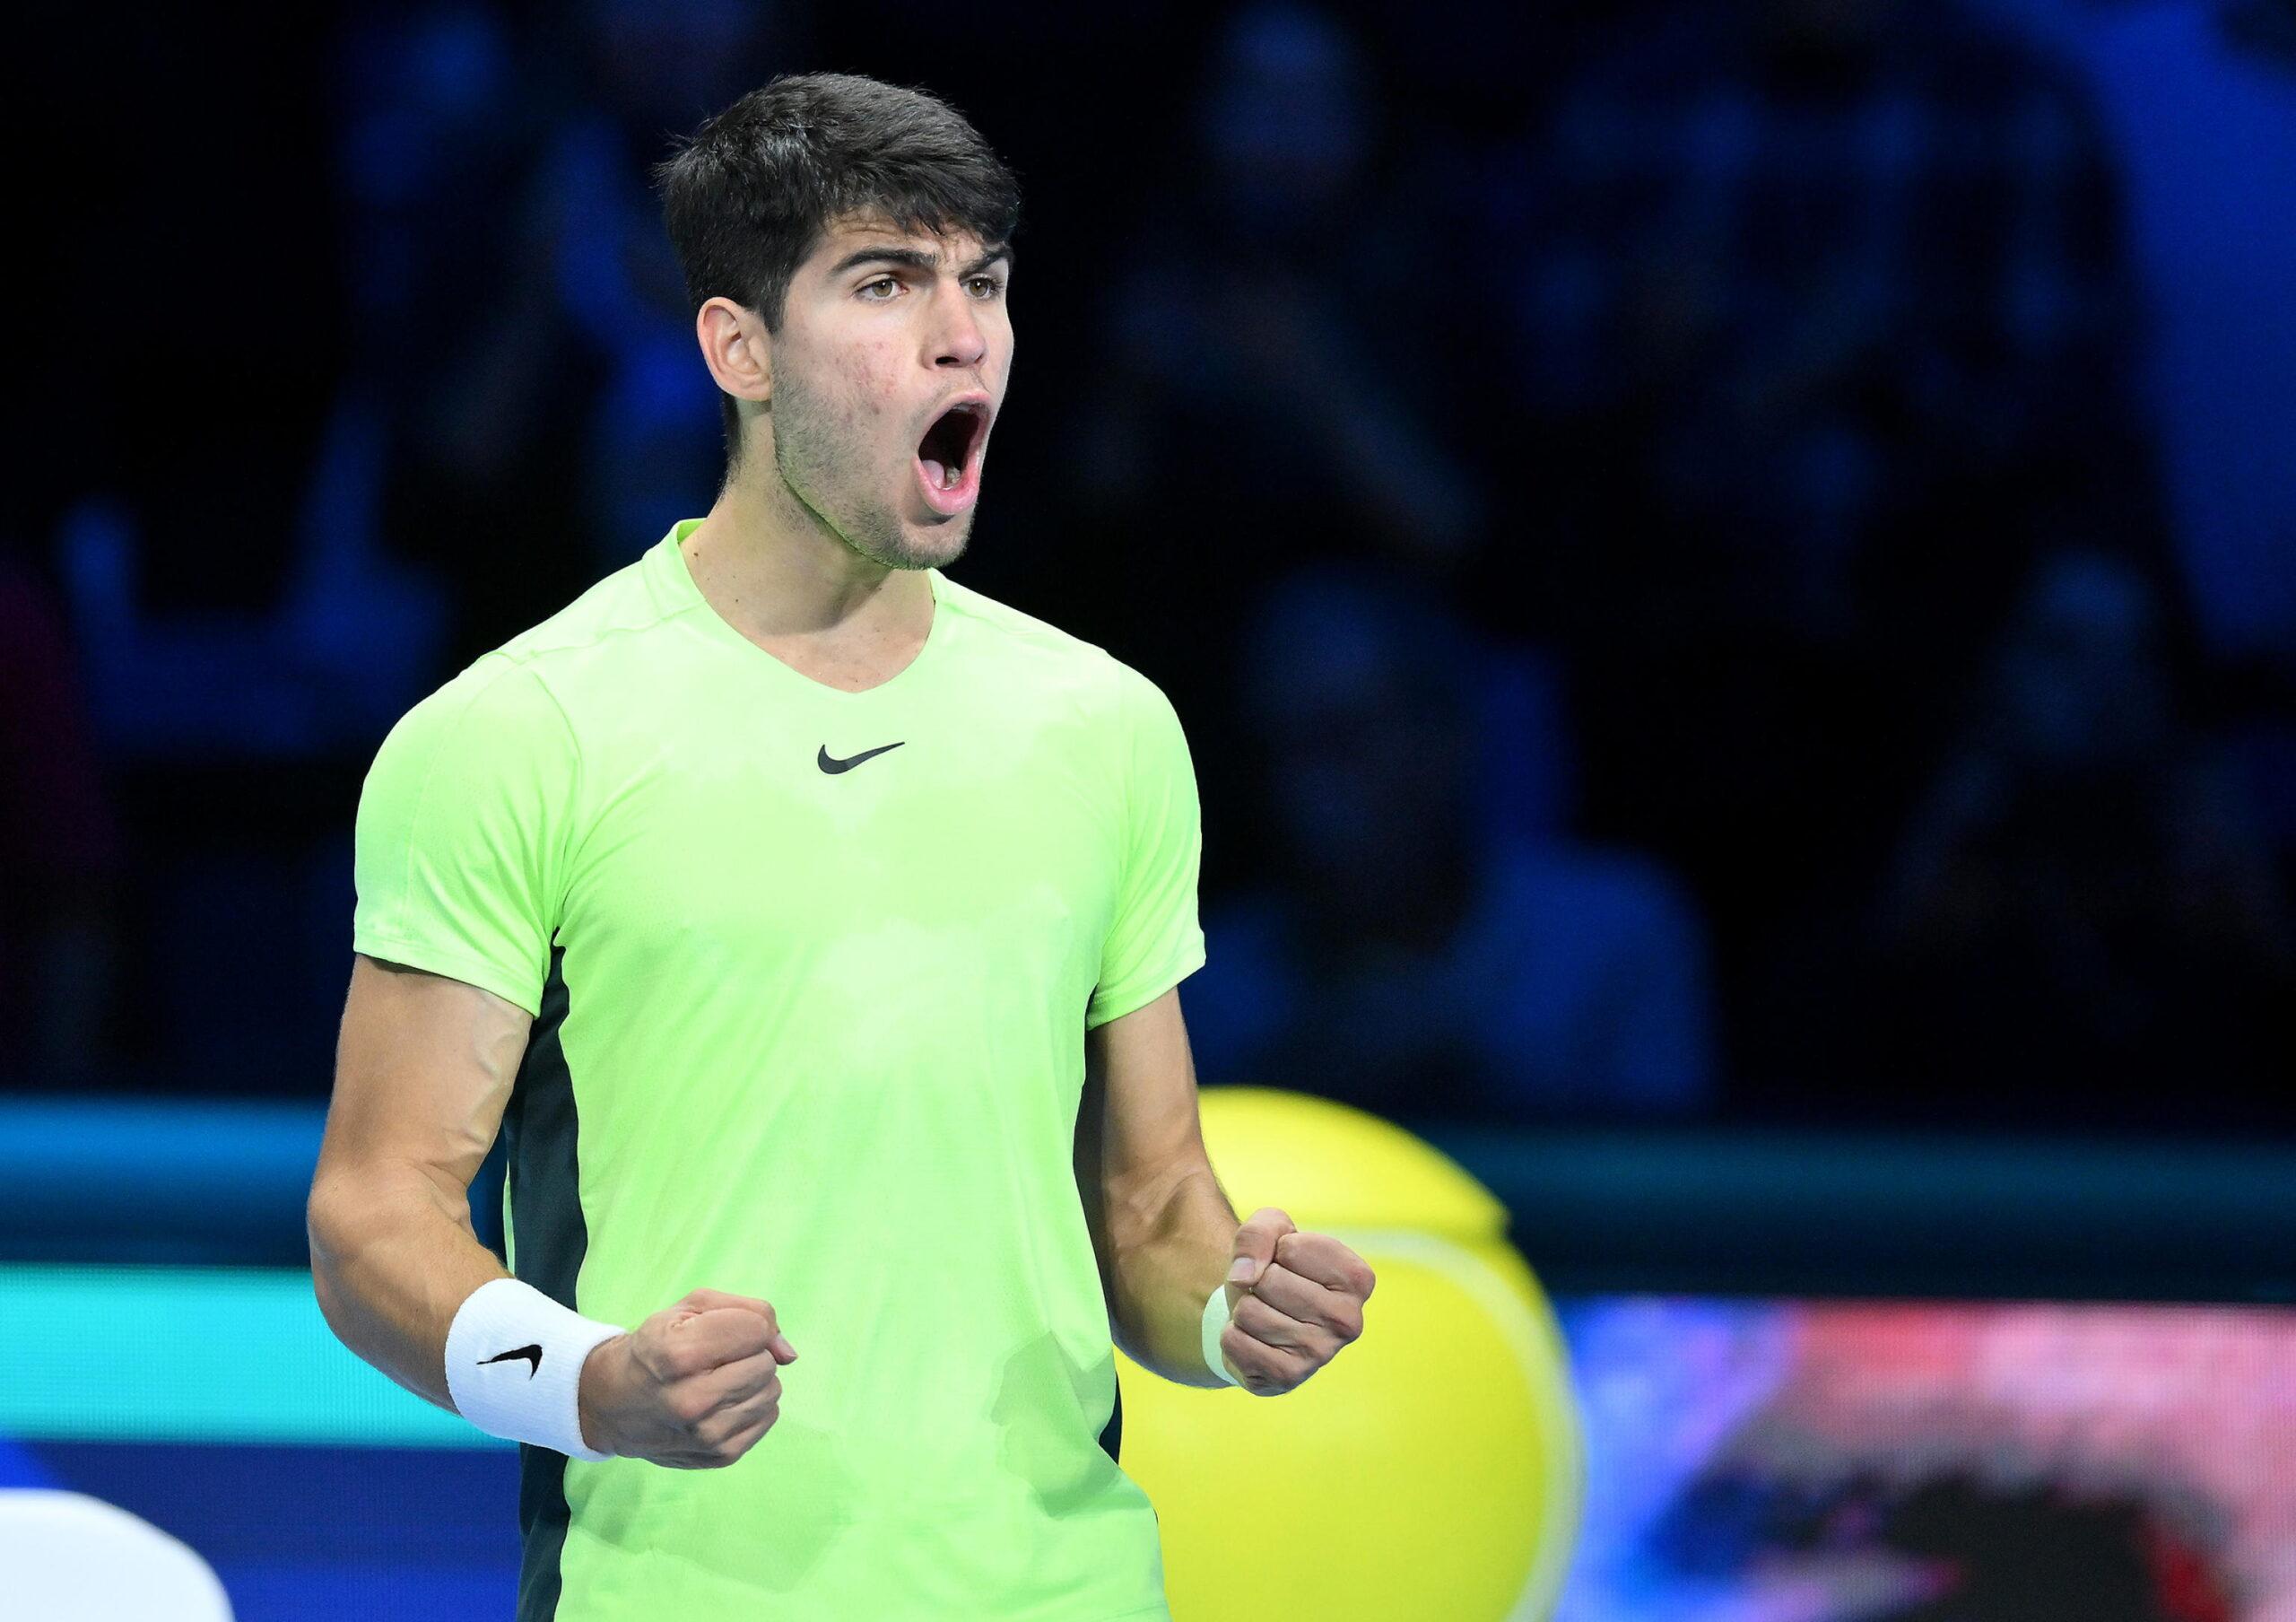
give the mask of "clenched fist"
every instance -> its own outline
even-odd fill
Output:
[[[1376,1285],[1376,1275],[1361,1256],[1334,1237],[1297,1231],[1285,1211],[1264,1207],[1240,1225],[1232,1243],[1234,1263],[1227,1283],[1231,1317],[1219,1341],[1221,1356],[1244,1389],[1255,1395],[1274,1396],[1293,1390],[1362,1335],[1364,1305]]]
[[[601,1342],[584,1362],[578,1391],[582,1441],[592,1449],[681,1469],[720,1469],[739,1460],[776,1422],[781,1390],[778,1369],[798,1355],[778,1329],[773,1307],[763,1300],[701,1288],[644,1321],[636,1330]]]

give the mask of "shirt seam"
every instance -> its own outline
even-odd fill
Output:
[[[523,991],[523,975],[504,975],[500,965],[481,955],[402,932],[372,925],[355,932],[354,950],[432,972],[429,962],[483,972],[483,981],[476,974],[451,974],[448,978],[464,979],[524,1008],[524,1001],[501,989],[506,984],[517,983]],[[367,952],[359,941],[413,954],[409,956],[383,952]]]

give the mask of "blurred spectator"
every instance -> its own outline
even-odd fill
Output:
[[[648,171],[683,135],[772,74],[775,56],[801,44],[802,13],[745,0],[584,0],[578,7],[566,95],[544,136],[522,202],[509,303],[491,358],[517,368],[526,432],[567,441],[524,448],[569,476],[590,574],[630,562],[674,520],[706,510],[722,470],[716,391],[699,359],[683,277],[664,228]],[[521,331],[538,322],[545,336],[522,343]],[[556,406],[565,428],[554,427],[546,401]]]
[[[1081,521],[1123,561],[1133,623],[1117,650],[1164,682],[1209,760],[1220,762],[1241,741],[1229,715],[1244,606],[1287,565],[1312,556],[1387,556],[1425,574],[1449,575],[1486,531],[1487,500],[1460,448],[1475,419],[1440,334],[1451,301],[1431,273],[1454,277],[1389,129],[1379,84],[1357,38],[1329,14],[1278,0],[1237,10],[1217,30],[1205,78],[1189,108],[1193,161],[1168,196],[1147,195],[1101,305],[1103,370],[1072,422]],[[1227,812],[1216,778],[1206,786],[1208,816]],[[1231,876],[1214,866],[1211,888]]]
[[[1208,962],[1185,998],[1198,1071],[1207,1082],[1292,1086],[1402,1116],[1679,1113],[1704,1103],[1711,1074],[1700,931],[1665,874],[1630,854],[1586,849],[1525,819],[1485,816],[1498,784],[1556,776],[1554,764],[1522,769],[1516,757],[1558,754],[1561,740],[1490,704],[1492,666],[1458,619],[1391,571],[1326,565],[1287,575],[1248,628],[1244,693],[1272,825],[1273,866],[1239,895],[1207,909]]]
[[[1411,278],[1432,248],[1409,198],[1392,194],[1375,167],[1383,117],[1361,48],[1338,22],[1306,6],[1280,3],[1247,6],[1220,33],[1209,80],[1195,109],[1203,187],[1146,232],[1136,265],[1111,300],[1111,399],[1084,420],[1087,476],[1111,504],[1151,500],[1181,467],[1197,501],[1239,527],[1265,520],[1267,545],[1328,551],[1365,544],[1439,568],[1473,540],[1482,503],[1439,428],[1439,359],[1419,343],[1432,295]]]
[[[80,1075],[114,1054],[106,1019],[111,1005],[117,930],[117,895],[123,857],[120,832],[97,763],[73,655],[62,621],[38,579],[0,550],[0,1077],[53,1085]]]
[[[1767,0],[1758,5],[1679,7],[1588,71],[1493,193],[1502,231],[1532,268],[1518,312],[1518,360],[1535,412],[1577,443],[1594,434],[1613,442],[1605,473],[1631,467],[1696,579],[1672,585],[1701,595],[1700,609],[1830,640],[1857,629],[1850,560],[1867,520],[1909,491],[1974,468],[2010,473],[2046,452],[2078,454],[2100,469],[2123,432],[2120,352],[2130,319],[2109,173],[2086,105],[2036,57],[1952,4],[1901,5],[1895,0]]]
[[[324,423],[296,508],[249,518],[289,540],[279,593],[258,605],[154,605],[150,573],[170,564],[166,503],[134,487],[90,493],[66,513],[57,538],[89,667],[97,715],[109,747],[122,756],[195,760],[220,754],[269,758],[360,755],[437,676],[450,607],[438,583],[412,569],[383,544],[386,488],[406,469],[422,420],[421,396],[462,322],[474,283],[472,242],[484,240],[489,185],[501,181],[509,45],[501,24],[484,6],[448,3],[353,25],[344,32],[336,74],[340,125],[333,155],[344,275],[340,318],[328,324],[344,366],[324,412],[310,414]]]
[[[1045,398],[1000,435],[1004,526],[969,569],[1154,675],[1187,721],[1206,797],[1209,966],[1188,1003],[1208,1079],[1282,1075],[1416,1108],[1673,1110],[1709,1096],[1726,1042],[1735,1109],[1797,1086],[1858,1108],[1869,1047],[1900,1068],[1889,1111],[1998,1104],[1976,1073],[2053,1105],[2076,1067],[2100,1064],[2100,1118],[2128,1114],[2142,1069],[2259,1076],[2288,926],[2228,754],[2296,858],[2296,532],[2289,531],[2286,175],[2296,18],[2288,0],[1798,0],[1458,11],[1260,0],[1231,9],[1000,18],[967,109],[1013,135],[1048,234],[1021,282]],[[719,468],[715,404],[645,172],[676,133],[778,68],[839,55],[901,82],[933,82],[948,60],[896,7],[585,0],[560,16],[488,0],[356,4],[267,22],[154,19],[27,101],[39,128],[117,82],[138,113],[89,127],[53,177],[58,222],[39,301],[61,333],[99,330],[157,240],[172,240],[165,397],[107,387],[61,351],[18,402],[55,445],[17,489],[23,534],[53,534],[90,712],[135,871],[114,1039],[151,1021],[161,1049],[238,1086],[317,1088],[339,1001],[343,849],[357,763],[415,692],[559,605],[707,501]],[[2069,772],[2036,739],[2088,679],[2028,650],[2008,685],[1987,664],[2034,558],[2067,534],[2140,559],[2166,545],[2121,372],[2135,361],[2208,667],[2167,677],[2135,641],[2121,681],[2177,693],[2156,743]],[[1301,736],[1322,725],[1474,754],[1447,780]],[[97,1004],[69,990],[23,992],[13,1026],[63,1054]],[[104,928],[48,924],[62,980],[106,981]],[[2117,219],[2125,202],[2152,327],[2137,350]],[[2184,863],[2208,882],[2096,878],[2115,861]],[[1865,905],[1895,853],[1886,945],[1868,948]],[[2106,660],[2109,589],[2082,588],[2093,662]],[[1074,128],[1122,128],[1121,184]],[[1094,70],[1045,80],[1048,39]],[[2031,1050],[2048,1008],[2070,1045]],[[1398,675],[1361,649],[1416,646]],[[2166,572],[2148,613],[2183,610]],[[1974,688],[1990,721],[1961,735]]]
[[[2128,312],[2109,176],[2085,107],[2037,57],[1957,6],[1877,0],[1766,0],[1751,5],[1679,4],[1638,22],[1502,160],[1491,185],[1492,224],[1516,295],[1500,305],[1528,481],[1541,493],[1535,542],[1484,552],[1476,595],[1503,630],[1551,636],[1567,650],[1586,754],[1587,830],[1659,854],[1693,885],[1713,929],[1725,1003],[1737,1007],[1789,918],[1873,871],[1933,740],[1930,693],[1959,683],[1933,608],[1963,619],[2013,590],[2023,514],[2072,493],[2105,519],[2144,511],[2142,470],[2120,398]],[[1900,593],[1911,554],[1925,589]]]
[[[503,29],[492,9],[451,3],[413,16],[385,12],[346,45],[346,61],[376,48],[407,62],[404,90],[377,111],[377,143],[412,146],[405,193],[369,228],[394,231],[403,221],[429,244],[430,316],[417,326],[439,347],[415,372],[401,453],[387,480],[386,528],[394,545],[453,578],[463,610],[449,649],[456,667],[550,612],[709,501],[721,467],[714,391],[699,360],[682,281],[646,172],[674,138],[768,75],[761,57],[791,26],[783,8],[726,0],[583,0],[546,51],[532,38],[498,50]],[[474,89],[487,108],[481,127],[466,127],[462,109]]]
[[[74,624],[84,648],[94,716],[105,750],[116,758],[196,763],[221,756],[265,760],[348,759],[379,736],[432,673],[442,606],[436,587],[378,554],[357,516],[314,504],[283,525],[298,540],[287,596],[273,609],[203,608],[156,615],[146,607],[143,580],[149,535],[138,510],[103,494],[85,499],[66,513],[57,537]],[[337,439],[328,458],[356,455],[364,448]]]
[[[2284,295],[2296,280],[2296,6],[2284,0],[1989,0],[2028,23],[2088,84],[2110,144],[2148,313],[2142,400],[2162,452],[2162,475],[2201,629],[2214,657],[2271,658],[2296,676],[2296,459],[2287,449],[2296,425],[2296,302]]]
[[[2285,1083],[2296,1060],[2296,939],[2267,848],[2218,750],[2187,728],[2164,667],[2162,616],[2155,594],[2136,569],[2105,553],[2068,549],[2042,563],[1996,654],[1983,707],[1914,819],[1890,876],[1876,928],[1879,948],[1859,1068],[1895,1112],[2027,1115],[2041,1123],[2199,1125],[2288,1119]]]
[[[2018,18],[2089,82],[2115,150],[2147,307],[2142,399],[2160,456],[2179,563],[2209,654],[2224,667],[2226,737],[2270,825],[2284,868],[2296,862],[2296,304],[2283,292],[2296,282],[2296,4],[2270,0],[1990,0]]]

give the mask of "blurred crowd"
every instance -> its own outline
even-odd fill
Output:
[[[1019,365],[963,580],[1111,650],[1166,688],[1187,728],[1204,797],[1206,967],[1182,987],[1201,1079],[1321,1092],[1406,1119],[1806,1121],[2220,1131],[2283,1127],[2296,1052],[2296,4],[2285,0],[1752,0],[1738,4],[1170,5],[966,14],[785,0],[441,1],[314,8],[286,24],[169,13],[101,48],[61,13],[32,25],[49,214],[32,306],[57,335],[11,410],[26,465],[0,514],[0,1066],[8,1085],[325,1095],[349,956],[351,810],[377,743],[415,699],[710,504],[721,458],[716,404],[646,172],[674,135],[777,71],[839,67],[932,89],[967,112],[1017,168],[1027,200],[1013,285]]]

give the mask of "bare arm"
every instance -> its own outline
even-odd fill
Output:
[[[403,1386],[448,1411],[457,1411],[445,1376],[445,1347],[458,1310],[474,1289],[509,1275],[471,1225],[466,1190],[495,1138],[531,1033],[532,1016],[506,998],[461,981],[357,954],[340,1040],[335,1088],[307,1212],[316,1293],[325,1319],[347,1347]],[[741,1459],[778,1417],[779,1366],[796,1358],[769,1302],[701,1287],[588,1352],[578,1378],[578,1429],[586,1445],[672,1468],[721,1468]]]
[[[1197,1092],[1176,987],[1152,1002],[1087,1033],[1086,1077],[1075,1139],[1076,1174],[1119,1347],[1143,1365],[1178,1383],[1208,1387],[1222,1383],[1205,1363],[1204,1312],[1213,1290],[1224,1288],[1232,1319],[1220,1334],[1219,1356],[1238,1382],[1256,1396],[1280,1395],[1302,1382],[1363,1332],[1362,1309],[1377,1281],[1364,1259],[1333,1236],[1299,1231],[1282,1209],[1263,1207],[1240,1224],[1212,1170],[1201,1133]],[[1231,1266],[1248,1276],[1231,1282]]]
[[[1227,1276],[1239,1221],[1213,1172],[1201,1135],[1196,1087],[1176,987],[1149,1004],[1087,1032],[1085,1080],[1076,1133],[1076,1175],[1111,1312],[1116,1342],[1138,1363],[1176,1383],[1209,1387],[1222,1383],[1205,1365],[1200,1331],[1205,1301]]]
[[[475,1237],[466,1191],[496,1135],[529,1033],[532,1016],[517,1006],[474,985],[356,955],[340,1038],[334,1094],[307,1211],[315,1289],[323,1314],[344,1344],[410,1391],[452,1412],[443,1366],[447,1334],[459,1306],[480,1285],[508,1275],[499,1260]]]

